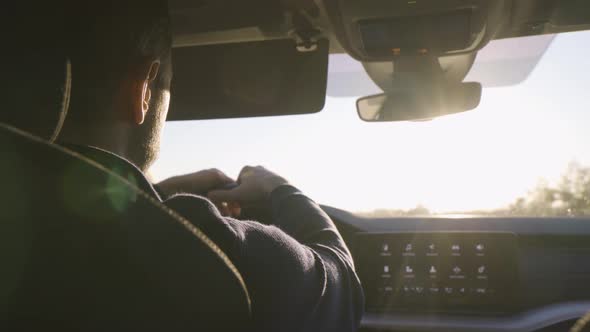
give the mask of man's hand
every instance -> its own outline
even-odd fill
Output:
[[[158,186],[165,194],[170,196],[179,193],[187,193],[206,196],[212,190],[224,188],[237,182],[222,172],[216,169],[209,169],[193,173],[174,177],[165,180],[158,184]]]
[[[210,191],[229,187],[237,185],[236,181],[217,169],[210,169],[170,178],[159,183],[158,186],[166,195],[171,196],[175,194],[185,193],[206,196]],[[240,207],[237,203],[215,202],[222,215],[227,216],[238,217],[241,212]]]
[[[213,190],[209,192],[208,196],[214,203],[219,204],[223,203],[232,204],[238,204],[242,207],[265,208],[269,197],[270,193],[279,186],[284,184],[288,184],[288,181],[276,174],[260,166],[255,167],[247,166],[241,170],[238,180],[238,185],[232,189],[227,189]]]

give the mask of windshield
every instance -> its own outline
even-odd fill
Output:
[[[168,123],[164,133],[160,159],[152,169],[152,176],[157,180],[206,168],[218,168],[235,178],[243,165],[263,165],[287,178],[309,196],[320,203],[351,211],[373,215],[407,215],[455,213],[532,216],[555,216],[590,215],[590,129],[590,101],[588,97],[590,60],[590,31],[551,36],[542,56],[529,54],[525,42],[504,41],[504,52],[513,51],[516,56],[513,61],[501,62],[516,67],[508,70],[516,75],[502,84],[493,78],[480,77],[484,87],[481,104],[476,110],[424,122],[365,123],[358,118],[355,106],[356,99],[364,95],[350,93],[371,85],[368,77],[345,80],[339,64],[348,63],[360,68],[360,64],[345,55],[331,55],[328,95],[324,110],[318,114],[279,117],[177,122]],[[489,66],[493,55],[481,53],[467,80],[474,79]]]

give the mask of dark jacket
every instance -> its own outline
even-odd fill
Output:
[[[242,274],[252,300],[252,311],[255,331],[354,331],[358,328],[363,310],[364,300],[362,289],[354,268],[352,257],[334,224],[318,205],[293,186],[283,185],[274,190],[270,196],[271,211],[269,225],[247,220],[238,220],[221,216],[216,207],[207,198],[186,194],[163,197],[146,178],[140,170],[127,161],[113,154],[96,148],[69,146],[69,147],[127,178],[199,227],[226,253]],[[205,266],[202,273],[208,273]]]

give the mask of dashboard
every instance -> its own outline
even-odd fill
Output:
[[[336,223],[353,254],[357,271],[365,292],[365,313],[362,323],[362,331],[567,331],[577,319],[590,311],[590,219],[564,218],[390,218],[380,219],[362,218],[338,209],[323,207]]]

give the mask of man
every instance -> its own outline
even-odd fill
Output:
[[[72,93],[69,113],[60,138],[62,143],[92,158],[129,179],[201,228],[230,257],[244,278],[252,300],[253,322],[256,331],[352,331],[357,329],[363,307],[363,296],[350,254],[333,223],[320,207],[281,177],[261,167],[245,167],[236,182],[217,170],[207,170],[166,180],[154,188],[143,175],[157,157],[160,133],[165,121],[170,96],[171,64],[171,39],[165,1],[144,1],[131,0],[120,3],[112,1],[91,3],[74,1],[68,4],[71,32],[68,40],[72,66]],[[227,215],[236,215],[241,208],[266,212],[268,224],[223,217],[208,199],[190,194],[206,195]]]

